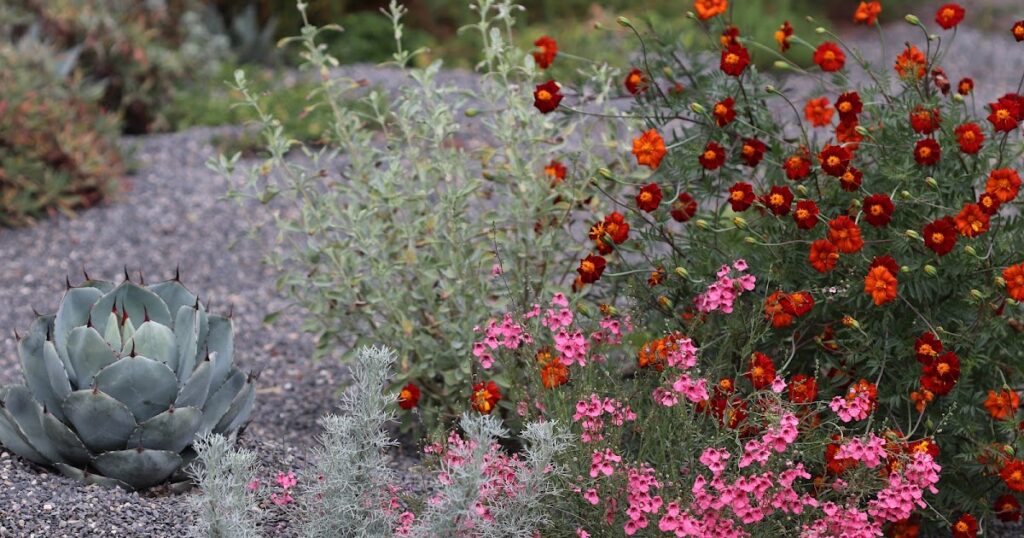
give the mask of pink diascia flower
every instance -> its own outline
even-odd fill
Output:
[[[717,273],[717,280],[709,286],[705,292],[695,297],[694,302],[697,309],[703,313],[718,311],[727,314],[732,313],[734,301],[744,292],[753,290],[756,283],[756,277],[748,274],[741,274],[748,268],[746,263],[743,259],[734,261],[733,266],[723,265]],[[739,274],[731,276],[734,270]]]
[[[853,438],[841,445],[835,455],[835,459],[851,459],[862,463],[869,468],[874,468],[881,464],[888,456],[885,446],[885,441],[871,432],[863,440],[860,438]]]
[[[289,489],[297,484],[298,480],[293,472],[289,472],[286,474],[282,472],[279,472],[275,480],[280,487],[285,489]]]
[[[861,391],[857,391],[852,398],[837,396],[832,399],[830,403],[830,407],[840,418],[842,422],[858,421],[867,418],[871,409],[871,403],[868,395]]]

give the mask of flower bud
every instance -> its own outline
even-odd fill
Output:
[[[859,135],[864,136],[868,136],[869,132],[867,128],[861,125],[857,125],[854,129]]]
[[[479,114],[479,109],[471,107],[472,108],[467,108],[464,112],[465,116],[470,118],[475,117]]]
[[[818,34],[824,34],[828,31],[823,27],[817,27],[816,29],[815,27],[815,32]]]
[[[929,264],[926,264],[923,268],[924,273],[931,277],[937,276],[938,273],[936,267],[933,266]]]
[[[665,66],[662,71],[665,76],[669,78],[674,78],[674,74],[673,70],[669,67]]]
[[[851,201],[851,206],[856,207],[861,207],[862,205],[862,201],[858,199],[855,199]]]
[[[910,267],[904,265],[900,267],[900,272],[905,274],[909,274],[911,271]]]
[[[706,230],[710,229],[710,225],[707,221],[702,219],[699,219],[695,221],[695,226],[696,226],[701,229]]]
[[[1015,301],[1017,300],[1011,298],[1007,298],[1006,300],[1006,304],[1012,307],[1014,307],[1018,305],[1018,301]]]
[[[918,232],[914,230],[909,229],[904,232],[905,236],[911,239],[919,240],[921,237]]]
[[[608,168],[602,167],[598,169],[598,174],[603,177],[607,179],[612,179],[613,177],[612,173],[611,172]]]
[[[907,190],[903,190],[900,194],[902,198],[906,199],[910,199],[912,198],[912,194],[908,191]]]
[[[983,293],[979,290],[975,289],[971,289],[970,294],[972,298],[978,301],[981,301],[984,297]]]
[[[786,70],[790,68],[790,64],[788,62],[780,60],[777,60],[773,62],[773,67],[780,70]]]
[[[739,216],[735,216],[732,220],[733,225],[739,229],[745,229],[747,224],[746,220]]]
[[[687,11],[685,15],[687,18],[692,19],[696,19],[696,15],[691,11]]]
[[[748,236],[744,238],[744,242],[751,245],[757,244],[757,241],[754,237]]]
[[[1012,456],[1015,454],[1015,450],[1012,446],[1007,444],[1003,446],[1003,450],[1007,455]]]
[[[809,192],[806,186],[802,185],[803,184],[800,184],[796,185],[795,190],[802,196],[807,196],[808,192]]]
[[[860,324],[856,319],[848,315],[842,317],[842,322],[844,326],[856,329],[860,328]]]
[[[698,103],[694,102],[690,104],[690,109],[695,113],[700,114],[704,114],[707,110],[701,105]]]
[[[928,36],[928,40],[930,41],[934,41],[938,40],[938,35],[936,34],[929,34]]]
[[[689,276],[689,272],[683,267],[676,267],[674,270],[675,273],[682,278],[688,278]]]
[[[969,255],[973,256],[977,256],[977,253],[975,248],[971,245],[966,245],[963,250]]]
[[[908,14],[904,18],[906,22],[912,25],[920,25],[920,19],[916,16],[912,14]]]
[[[938,183],[936,179],[930,176],[925,178],[925,183],[931,187],[934,188],[938,188]]]
[[[628,18],[621,16],[620,16],[616,18],[616,22],[621,26],[626,27],[632,27],[632,23],[631,22]]]
[[[770,84],[765,86],[765,91],[769,93],[775,93],[777,92],[776,88],[772,85],[771,86]]]
[[[1005,279],[1001,276],[997,276],[996,278],[995,276],[994,282],[997,287],[1005,287],[1006,283]]]
[[[964,97],[958,93],[954,93],[952,97],[954,101],[958,103],[962,103],[964,101]]]
[[[659,296],[658,299],[659,304],[663,307],[667,309],[672,308],[673,305],[670,299],[665,296]]]

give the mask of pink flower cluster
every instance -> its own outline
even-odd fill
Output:
[[[709,286],[705,292],[697,296],[694,300],[697,311],[704,313],[710,313],[716,311],[720,311],[726,314],[732,313],[734,301],[745,291],[750,291],[754,289],[756,282],[756,277],[749,274],[744,274],[748,267],[745,260],[740,259],[733,262],[732,266],[723,265],[717,273],[717,280]],[[738,274],[732,275],[734,269]]]
[[[567,366],[570,366],[578,363],[581,367],[586,366],[589,347],[587,340],[579,330],[570,333],[563,327],[558,330],[554,335],[555,348],[560,354],[562,363]]]
[[[934,494],[938,492],[935,486],[939,479],[939,472],[941,468],[933,459],[931,455],[925,452],[917,452],[911,455],[910,461],[906,463],[902,474],[895,472],[890,474],[887,487],[878,493],[877,498],[869,502],[868,514],[879,520],[893,522],[909,518],[915,508],[923,508],[927,506],[923,499],[925,490]]]
[[[621,463],[621,457],[616,454],[610,449],[606,449],[603,451],[595,450],[592,454],[592,461],[590,469],[590,476],[595,479],[601,475],[610,476],[614,473],[614,464]]]
[[[276,505],[283,506],[294,502],[291,492],[292,488],[297,484],[298,480],[293,472],[284,473],[279,471],[275,481],[282,491],[272,493],[270,497],[271,501]]]
[[[655,470],[644,464],[637,469],[631,468],[627,470],[627,505],[626,514],[628,519],[624,525],[624,533],[630,537],[638,531],[647,527],[649,523],[647,518],[648,514],[654,515],[660,511],[662,506],[662,500],[660,496],[651,496],[652,490],[660,488],[661,484],[655,479]]]
[[[767,463],[773,450],[778,453],[782,453],[786,451],[789,445],[795,441],[798,435],[798,429],[799,419],[791,413],[786,413],[781,417],[778,425],[767,430],[760,439],[752,439],[745,444],[744,453],[738,464],[738,468],[745,468],[756,462],[762,464]]]
[[[841,445],[835,455],[835,459],[851,459],[862,463],[869,468],[874,468],[881,464],[887,457],[887,453],[885,449],[885,440],[870,432],[863,442],[860,438],[853,438]]]
[[[611,398],[601,398],[593,393],[588,400],[579,400],[576,405],[576,411],[573,416],[573,421],[581,423],[582,430],[581,438],[584,443],[588,443],[603,440],[603,434],[606,420],[617,426],[623,425],[625,421],[632,421],[636,419],[636,415],[629,406]]]
[[[492,319],[484,330],[484,339],[473,344],[473,354],[480,362],[483,368],[488,369],[492,367],[495,359],[491,352],[501,347],[513,350],[517,349],[524,344],[532,344],[532,338],[521,325],[514,321],[511,314],[506,313],[500,324]],[[474,332],[481,332],[480,326],[474,327]]]
[[[862,420],[868,417],[871,409],[871,404],[869,396],[861,390],[856,392],[852,392],[847,397],[839,396],[834,397],[829,404],[833,412],[835,412],[844,423],[854,421]]]

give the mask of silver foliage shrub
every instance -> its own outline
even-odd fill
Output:
[[[192,498],[192,503],[197,515],[197,523],[192,531],[194,536],[212,538],[255,538],[259,536],[257,518],[254,509],[257,503],[256,494],[248,488],[248,484],[258,476],[258,456],[252,451],[235,447],[234,437],[212,434],[196,440],[194,447],[198,455],[191,469],[191,473],[202,493]]]

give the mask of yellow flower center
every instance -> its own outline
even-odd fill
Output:
[[[736,201],[740,201],[744,198],[745,194],[743,191],[735,191],[731,193],[731,199]]]
[[[798,219],[803,220],[807,219],[810,216],[808,211],[804,209],[798,209],[795,213],[795,215]]]
[[[549,91],[545,90],[540,90],[537,95],[538,100],[543,101],[548,101],[552,98],[552,94]]]
[[[725,63],[731,65],[738,64],[740,60],[739,56],[734,53],[728,53],[725,58]]]
[[[650,202],[652,199],[652,195],[648,192],[644,191],[646,192],[641,192],[639,197],[640,201],[646,203],[646,202]]]
[[[732,386],[732,384],[731,380],[726,379],[722,379],[719,384],[720,388],[724,390],[731,390]]]
[[[964,141],[968,142],[972,142],[976,139],[974,132],[972,131],[968,131],[963,134],[963,137]]]
[[[1010,481],[1017,482],[1022,481],[1020,480],[1024,479],[1024,473],[1023,475],[1021,471],[1015,471],[1011,473],[1010,480]]]
[[[1024,38],[1024,25],[1019,25],[1014,28],[1013,32],[1016,37],[1020,38]]]
[[[833,167],[838,166],[841,162],[841,161],[838,157],[833,155],[827,158],[826,161],[828,165]]]
[[[748,156],[749,156],[753,154],[755,150],[754,149],[751,145],[744,145],[742,149],[742,151],[743,155]]]
[[[942,16],[944,20],[948,21],[954,18],[955,16],[955,11],[951,8],[947,8],[942,11]]]
[[[838,105],[838,109],[842,112],[849,112],[852,108],[852,107],[851,103],[844,101]]]
[[[882,214],[883,210],[881,206],[877,204],[873,205],[872,205],[870,209],[870,213],[874,216],[878,216]]]
[[[400,394],[400,399],[405,401],[409,400],[413,397],[412,396],[411,392],[407,389],[403,389]]]
[[[716,156],[716,152],[712,150],[706,150],[703,155],[705,160],[711,161],[715,160]]]
[[[584,273],[589,273],[594,272],[595,266],[593,262],[588,261],[584,260],[586,261],[581,262],[581,268]]]
[[[834,52],[832,51],[826,51],[823,55],[824,60],[829,61],[834,61],[836,57]]]
[[[770,205],[777,206],[781,206],[784,202],[784,197],[781,195],[776,193],[771,195],[769,199]]]
[[[781,30],[777,30],[774,35],[775,40],[780,44],[782,44],[786,41],[786,37],[785,32]]]
[[[944,240],[944,234],[940,232],[936,232],[932,234],[931,238],[933,243],[941,244]]]
[[[950,366],[946,363],[943,362],[938,364],[936,368],[939,374],[942,375],[946,375],[950,370]]]
[[[962,93],[966,93],[970,92],[972,86],[968,83],[961,83],[959,87],[960,92]]]
[[[716,104],[714,111],[716,115],[725,115],[728,111],[727,107],[725,105],[721,104]]]
[[[761,379],[764,375],[764,371],[763,367],[759,366],[754,366],[751,371],[751,377],[755,379]]]
[[[929,157],[931,153],[931,149],[927,147],[921,147],[918,151],[918,155],[923,158],[925,158]]]
[[[930,344],[922,344],[919,348],[918,353],[925,355],[929,355],[933,356],[937,354],[936,353]]]
[[[1009,111],[1005,109],[1001,109],[996,112],[996,117],[1000,120],[1005,120],[1009,119],[1010,115]]]
[[[844,173],[841,179],[845,182],[850,182],[854,181],[854,176],[851,172],[847,171],[849,172]]]
[[[634,85],[639,85],[641,81],[642,80],[640,75],[638,74],[634,74],[629,77],[629,79],[630,83]]]
[[[970,223],[970,226],[973,231],[977,233],[982,231],[983,225],[981,221],[974,218],[973,217]]]

